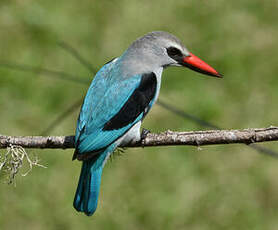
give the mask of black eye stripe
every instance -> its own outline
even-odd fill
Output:
[[[182,53],[178,48],[174,47],[168,47],[167,50],[168,55],[171,57],[178,57],[182,56]]]

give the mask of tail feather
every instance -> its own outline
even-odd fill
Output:
[[[102,171],[104,165],[108,155],[115,150],[115,145],[111,145],[103,152],[99,154],[93,158],[85,161],[83,161],[80,177],[73,204],[75,209],[80,212],[84,212],[86,215],[91,216],[95,211],[97,207],[99,193],[101,181]]]

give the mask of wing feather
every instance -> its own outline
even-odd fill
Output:
[[[138,75],[122,79],[117,68],[112,62],[105,65],[97,74],[92,82],[90,87],[87,93],[82,106],[77,124],[75,140],[76,148],[76,154],[82,154],[92,152],[96,152],[108,146],[123,135],[136,123],[143,118],[146,107],[149,105],[155,94],[156,86],[156,79],[154,74]]]

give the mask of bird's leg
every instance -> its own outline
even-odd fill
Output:
[[[141,134],[141,140],[143,140],[147,137],[147,133],[148,135],[151,131],[147,129],[143,128]]]
[[[143,127],[141,134],[141,139],[142,147],[146,146],[145,145],[145,140],[147,136],[148,133],[149,135],[150,131],[151,130],[148,130],[144,128]]]

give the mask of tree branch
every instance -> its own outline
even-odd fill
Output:
[[[274,141],[278,141],[278,127],[271,127],[267,128],[261,128],[238,130],[216,130],[202,131],[180,132],[167,131],[162,133],[149,133],[144,140],[135,143],[131,143],[125,146],[120,147],[144,147],[159,146],[182,145],[201,146],[205,145],[224,144],[242,143],[249,144],[260,142]],[[6,136],[0,135],[0,148],[6,148],[13,145],[17,145],[26,148],[39,148],[43,149],[47,148],[60,149],[74,148],[74,136]]]

